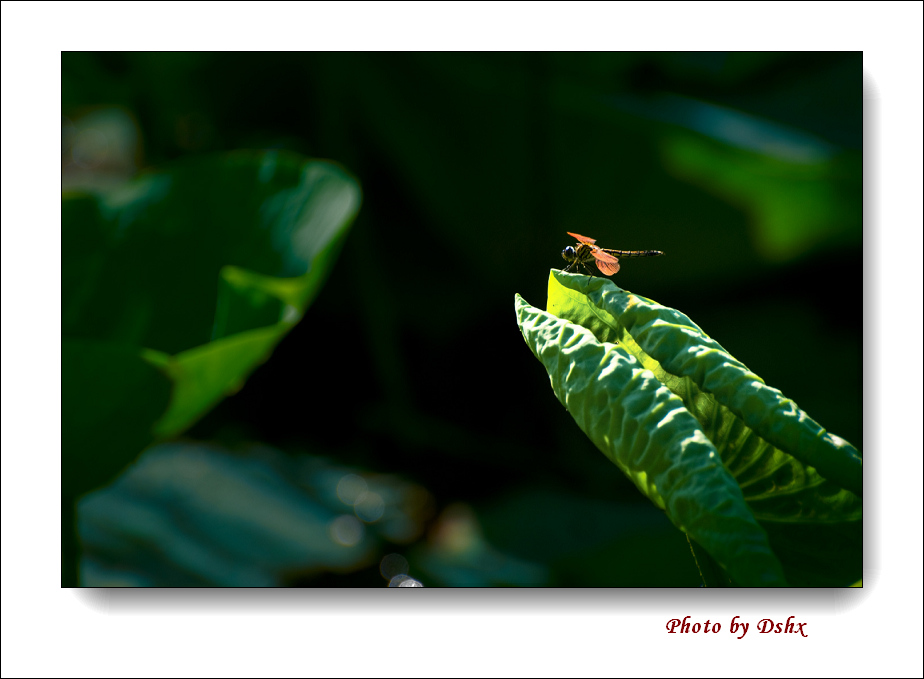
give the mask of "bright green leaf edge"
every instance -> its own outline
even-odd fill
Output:
[[[555,395],[594,444],[629,477],[646,496],[665,511],[673,523],[703,546],[737,583],[744,586],[786,586],[782,566],[772,550],[766,533],[750,511],[738,484],[723,465],[718,452],[681,399],[674,394],[623,347],[598,340],[591,331],[533,307],[516,294],[515,302],[518,324],[528,345],[548,371]]]
[[[239,390],[249,373],[267,359],[276,345],[289,330],[292,325],[280,323],[274,326],[235,334],[172,356],[151,350],[142,350],[141,356],[153,365],[162,368],[174,385],[169,407],[154,425],[153,434],[159,438],[171,437],[186,429],[227,395]]]

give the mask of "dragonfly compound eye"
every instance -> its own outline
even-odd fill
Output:
[[[572,260],[575,256],[575,249],[571,246],[567,246],[562,252],[562,257],[566,260]]]

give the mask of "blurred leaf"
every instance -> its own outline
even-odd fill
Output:
[[[530,348],[548,370],[555,394],[588,437],[660,508],[665,509],[672,522],[699,542],[741,585],[786,585],[781,565],[771,550],[766,535],[752,515],[737,484],[721,463],[715,448],[685,405],[624,349],[616,345],[598,342],[590,331],[528,305],[518,294],[516,304],[519,326]]]
[[[289,324],[281,323],[269,327],[245,331],[213,341],[208,344],[166,358],[166,372],[174,383],[174,389],[169,408],[156,424],[154,430],[158,436],[167,437],[180,433],[225,396],[239,389],[250,372],[267,358],[276,344],[289,329]],[[161,363],[164,359],[159,355],[154,361]]]
[[[87,340],[66,339],[62,340],[62,490],[65,497],[74,497],[91,488],[103,484],[122,469],[129,460],[152,441],[151,424],[164,412],[170,397],[171,384],[167,377],[143,359],[137,347]]]
[[[857,245],[862,239],[862,214],[859,157],[848,154],[797,161],[734,148],[689,134],[676,133],[665,137],[660,144],[665,166],[678,176],[719,196],[730,204],[739,206],[747,211],[753,225],[753,243],[766,259],[781,261],[791,259],[819,246]]]
[[[778,391],[770,388],[681,313],[620,289],[607,279],[564,274],[553,271],[549,281],[549,311],[589,330],[598,342],[618,342],[618,350],[630,355],[680,398],[719,453],[724,467],[734,476],[754,517],[760,521],[793,584],[842,585],[859,572],[862,540],[862,503],[857,494],[862,490],[862,462],[856,450],[847,442],[827,432]]]
[[[83,340],[64,355],[64,417],[63,458],[94,459],[96,444],[83,431],[119,430],[140,446],[113,442],[113,454],[121,457],[121,464],[108,465],[93,484],[69,480],[76,494],[89,490],[129,462],[154,435],[171,436],[181,432],[227,394],[239,388],[250,372],[268,357],[275,345],[300,319],[325,280],[359,207],[360,193],[355,180],[334,164],[272,152],[232,154],[188,160],[143,177],[105,196],[68,195],[63,198],[62,333],[65,339]],[[171,401],[134,409],[131,419],[119,416],[106,403],[121,401],[127,409],[132,402],[109,381],[93,378],[97,371],[119,372],[120,368],[103,366],[105,355],[99,351],[92,354],[98,367],[90,370],[81,348],[91,341],[121,348],[122,353],[153,366],[144,369],[173,387]],[[80,413],[95,411],[93,419]]]
[[[84,497],[79,503],[79,530],[84,549],[81,565],[82,586],[281,586],[293,577],[311,577],[327,571],[348,572],[374,564],[380,542],[375,525],[366,525],[335,494],[337,483],[349,470],[330,466],[318,458],[299,456],[297,470],[286,468],[292,459],[265,447],[237,454],[212,446],[188,443],[155,445],[111,485]],[[326,493],[309,492],[299,481],[322,486]]]
[[[171,354],[203,344],[216,337],[216,320],[221,322],[217,337],[236,331],[269,325],[264,317],[240,321],[233,310],[216,316],[220,280],[239,294],[250,287],[298,306],[307,304],[326,274],[359,205],[359,189],[354,180],[337,166],[325,162],[304,160],[286,153],[236,153],[181,161],[165,170],[145,175],[117,191],[98,197],[67,195],[63,201],[64,273],[81,285],[75,290],[64,287],[65,335],[124,341]],[[274,286],[266,278],[301,279]],[[87,271],[95,274],[91,280],[80,274]]]

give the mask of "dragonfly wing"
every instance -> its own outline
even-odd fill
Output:
[[[619,259],[600,250],[595,250],[593,253],[596,265],[600,271],[606,275],[611,275],[615,274],[620,270]]]
[[[606,275],[611,275],[615,274],[619,271],[620,267],[618,260],[613,263],[597,260],[596,264],[599,270]]]
[[[573,237],[580,242],[588,244],[594,244],[597,240],[590,238],[575,233],[569,232],[565,232],[569,235]]]

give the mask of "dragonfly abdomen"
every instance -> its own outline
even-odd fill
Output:
[[[665,254],[661,251],[651,250],[635,250],[631,251],[621,250],[605,249],[601,248],[601,250],[611,255],[618,257],[648,257],[659,256]]]

